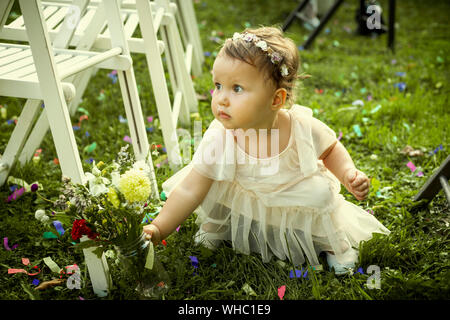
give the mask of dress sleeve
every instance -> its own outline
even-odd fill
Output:
[[[224,128],[222,124],[217,120],[215,118],[207,129],[193,156],[192,165],[195,170],[201,174],[211,179],[219,181],[230,181],[234,180],[236,163],[235,142],[233,132]]]
[[[311,116],[311,131],[313,143],[317,158],[318,158],[331,146],[337,142],[336,134],[334,131],[321,121]]]

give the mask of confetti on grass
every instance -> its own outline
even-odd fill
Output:
[[[122,123],[127,123],[128,122],[126,118],[125,118],[121,115],[119,115],[119,122]]]
[[[249,284],[245,283],[242,288],[247,295],[257,296],[257,295],[254,290],[253,290]]]
[[[49,231],[45,232],[44,231],[43,238],[46,239],[55,239],[59,238],[52,232],[47,232]]]
[[[93,143],[85,147],[84,150],[85,152],[89,153],[93,152],[96,148],[97,147],[97,143],[95,142],[93,142]]]
[[[44,263],[49,267],[51,271],[56,273],[60,273],[61,269],[51,258],[52,257],[47,257],[43,258]]]
[[[432,151],[430,151],[430,155],[434,155],[435,154],[441,150],[443,150],[443,146],[441,143],[437,148]]]
[[[16,189],[6,200],[7,203],[11,202],[16,200],[24,194],[25,190],[25,188],[23,187],[19,189]]]
[[[283,301],[284,294],[285,296],[286,287],[284,284],[282,287],[281,285],[278,289],[278,295],[281,301],[282,299]]]
[[[189,257],[191,261],[191,263],[194,268],[198,268],[199,263],[197,257],[195,256],[189,256]]]
[[[64,231],[65,232],[61,222],[57,220],[53,221],[53,224],[55,228],[60,235],[64,235]]]
[[[127,135],[125,137],[124,135],[123,141],[130,143],[132,143],[132,142],[131,138]]]
[[[415,165],[410,161],[410,163],[409,161],[406,165],[409,169],[410,167],[411,172],[414,172],[416,169]]]
[[[9,242],[8,237],[4,237],[4,239],[3,240],[5,249],[9,251],[16,249],[18,246],[18,244],[13,245],[12,248],[10,248],[8,242]]]
[[[381,105],[377,105],[374,109],[372,109],[370,113],[373,114],[379,111],[382,107]]]
[[[406,83],[402,82],[400,82],[395,84],[394,83],[394,87],[398,88],[399,91],[402,92],[406,89]]]
[[[37,269],[38,271],[34,273],[30,273],[24,269],[19,269],[9,268],[8,270],[8,274],[24,273],[30,276],[34,276],[39,274],[41,271],[41,270],[37,265],[33,267],[33,269]],[[22,264],[26,265],[24,266],[29,266],[30,264],[30,262],[28,258],[22,258]]]
[[[300,278],[302,277],[308,280],[309,280],[308,276],[308,272],[306,268],[302,268],[301,270],[296,269],[294,270],[290,270],[289,276],[291,279],[295,277],[296,278]],[[294,277],[294,273],[295,271],[295,275]]]
[[[415,172],[417,168],[416,167],[410,160],[406,165],[411,171],[411,172]],[[424,176],[423,172],[422,171],[418,171],[420,172],[417,172],[416,176],[420,177]]]
[[[356,125],[353,125],[353,129],[355,133],[356,133],[358,137],[362,137],[362,134],[360,128],[358,124],[354,124]]]

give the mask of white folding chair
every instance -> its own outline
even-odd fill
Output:
[[[43,100],[45,105],[45,113],[49,123],[63,175],[70,177],[75,183],[84,183],[85,179],[66,102],[75,96],[75,87],[72,83],[61,81],[91,67],[113,69],[118,70],[118,76],[127,117],[133,121],[128,121],[135,155],[138,160],[146,160],[152,170],[152,196],[159,196],[142,113],[129,51],[123,28],[119,7],[116,0],[104,0],[102,5],[111,35],[111,49],[101,52],[53,48],[48,35],[45,19],[40,0],[19,0],[29,45],[0,43],[0,96],[28,98],[8,143],[0,164],[0,184],[4,183],[9,172],[17,158],[30,132]],[[96,294],[103,296],[107,294],[111,281],[105,259],[100,260],[89,256],[89,252],[85,252],[91,280]],[[5,22],[14,0],[2,0],[0,8],[2,13],[0,22]],[[62,35],[68,30],[60,30]],[[64,23],[62,29],[68,26]]]
[[[178,5],[178,9],[176,13],[176,17],[182,37],[185,49],[186,60],[192,68],[192,74],[199,77],[202,73],[202,66],[204,62],[204,58],[203,49],[198,27],[194,6],[191,0],[170,0]]]
[[[152,2],[150,4],[141,2],[137,9],[135,0],[123,3],[121,11],[126,36],[131,52],[140,53],[145,53],[148,65],[165,144],[168,151],[168,159],[172,168],[177,171],[180,167],[181,159],[176,129],[179,120],[182,125],[189,125],[190,121],[189,112],[196,112],[198,104],[192,81],[189,75],[187,61],[183,53],[182,44],[173,15],[176,10],[176,5],[170,4],[165,0],[157,4]],[[110,48],[110,32],[106,25],[101,27],[101,32],[93,31],[91,27],[87,28],[92,19],[99,19],[95,12],[98,6],[98,0],[92,0],[90,5],[80,19],[79,26],[71,40],[70,45],[80,47],[80,43],[85,37],[86,30],[91,34],[99,34],[93,41],[84,41],[81,47],[87,50],[91,47],[104,50]],[[63,19],[64,15],[71,3],[67,0],[52,1],[43,1],[44,12],[48,12],[46,18],[51,38],[56,38],[60,24],[58,19]],[[30,160],[42,140],[47,128],[44,124],[39,123],[33,131],[19,159],[22,163]],[[2,33],[2,37],[13,40],[26,40],[26,35],[21,24],[20,18],[6,26]],[[70,112],[74,113],[88,82],[91,72],[85,72],[82,76],[80,75],[74,83],[77,90],[76,96],[69,106]],[[171,104],[160,53],[165,49],[174,100]],[[143,38],[132,37],[139,23]],[[159,41],[155,34],[159,31],[164,41]]]

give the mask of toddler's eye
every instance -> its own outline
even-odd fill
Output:
[[[237,85],[235,85],[233,89],[236,93],[242,92],[243,90],[243,88],[241,86]]]
[[[215,88],[219,90],[223,87],[222,86],[220,83],[215,83]]]

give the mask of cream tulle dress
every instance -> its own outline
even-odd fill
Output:
[[[345,200],[340,193],[340,182],[329,172],[318,158],[336,139],[335,132],[313,116],[312,110],[303,106],[295,105],[286,111],[290,114],[291,134],[287,147],[276,156],[265,158],[256,158],[249,155],[238,146],[231,130],[226,130],[218,120],[212,121],[197,149],[191,162],[163,183],[162,187],[168,197],[177,184],[193,169],[214,180],[208,193],[197,210],[199,229],[197,235],[214,247],[220,240],[230,240],[237,251],[246,254],[253,252],[260,253],[264,262],[268,262],[273,255],[283,260],[288,258],[296,265],[304,264],[306,257],[311,265],[319,265],[318,254],[322,251],[333,251],[341,264],[355,257],[350,254],[350,247],[358,248],[359,241],[371,239],[373,233],[391,233],[375,217],[361,208]]]

